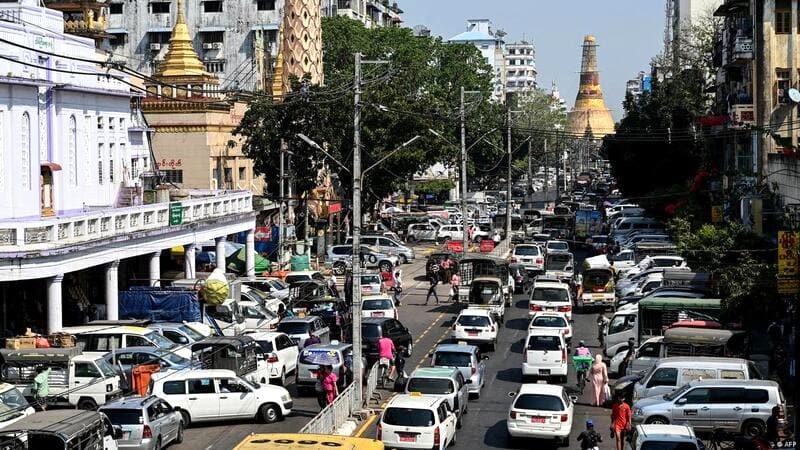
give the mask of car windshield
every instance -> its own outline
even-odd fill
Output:
[[[697,444],[690,442],[658,441],[651,440],[647,440],[641,444],[640,450],[698,450]]]
[[[547,246],[548,250],[561,251],[568,251],[569,247],[567,243],[563,242],[552,242],[547,244]]]
[[[196,331],[192,328],[188,326],[184,325],[183,325],[179,327],[179,330],[184,333],[192,339],[192,340],[197,341],[201,340],[205,337],[204,336]]]
[[[528,341],[528,345],[527,349],[535,351],[556,351],[560,350],[560,341],[558,336],[530,336]]]
[[[142,409],[139,408],[135,409],[121,409],[105,408],[100,410],[108,417],[112,424],[117,425],[139,425],[143,424]]]
[[[262,350],[263,353],[272,353],[274,348],[272,342],[267,340],[258,340],[260,341],[256,341]]]
[[[304,322],[280,322],[277,327],[278,331],[285,333],[288,335],[296,335],[305,334],[308,332],[309,324]]]
[[[687,384],[663,396],[664,400],[673,400],[684,394],[685,392],[689,390],[691,386]],[[646,379],[650,372],[652,372],[657,368],[654,365],[651,369],[642,379]]]
[[[514,250],[515,255],[526,256],[532,256],[539,255],[539,251],[538,247],[534,246],[517,246]]]
[[[567,327],[567,324],[564,318],[560,316],[540,316],[534,318],[531,322],[529,327],[551,327],[560,328]]]
[[[545,270],[566,270],[566,268],[571,262],[571,255],[567,254],[552,254],[547,256]]]
[[[460,315],[457,321],[459,325],[466,326],[483,327],[490,325],[489,317],[485,316]]]
[[[438,395],[443,395],[450,394],[454,391],[451,380],[440,378],[416,378],[412,377],[408,382],[407,389],[408,392],[419,392],[423,394]]]
[[[286,285],[283,281],[275,279],[270,279],[272,280],[267,280],[267,283],[273,288],[271,289],[282,290],[288,289],[288,285]]]
[[[564,406],[563,401],[559,397],[551,395],[533,394],[523,394],[518,395],[514,403],[514,409],[545,411],[564,411]]]
[[[167,349],[177,345],[177,344],[167,338],[164,337],[156,332],[151,332],[144,335],[144,337],[154,343],[157,347]]]
[[[12,387],[12,388],[0,394],[0,417],[8,413],[10,411],[4,411],[2,406],[12,409],[22,410],[28,407],[29,403],[17,388]],[[0,420],[4,420],[1,417]]]
[[[440,351],[435,353],[434,358],[434,366],[459,367],[471,367],[471,353],[452,352]]]
[[[388,310],[393,308],[392,301],[389,299],[370,299],[362,301],[362,310]]]
[[[112,377],[117,375],[117,374],[113,367],[109,363],[106,359],[100,358],[94,361],[95,362],[105,377]]]
[[[362,336],[367,337],[373,338],[377,338],[381,337],[381,330],[379,325],[375,324],[363,324],[362,327]]]
[[[307,348],[302,350],[298,361],[302,364],[308,364],[312,365],[317,364],[339,365],[341,361],[339,353],[335,350],[317,349],[311,349]]]
[[[551,288],[534,288],[533,295],[533,300],[542,301],[567,301],[569,298],[567,289]]]
[[[433,410],[423,409],[390,407],[385,410],[382,419],[383,422],[389,425],[411,427],[430,427],[435,424]]]
[[[653,267],[664,268],[679,267],[683,261],[675,259],[666,259],[660,258],[658,259],[653,259],[652,263]]]
[[[381,278],[377,275],[365,275],[361,277],[361,285],[381,284]]]
[[[171,364],[176,365],[187,366],[191,363],[188,359],[171,352],[162,352],[159,356],[165,360],[169,361]]]

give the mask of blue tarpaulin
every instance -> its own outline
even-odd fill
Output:
[[[201,310],[196,291],[176,288],[169,288],[135,287],[119,293],[119,319],[143,319],[164,322],[201,322]]]

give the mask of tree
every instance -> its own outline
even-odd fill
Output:
[[[459,149],[428,133],[429,128],[449,137],[452,142],[459,142],[458,126],[459,90],[461,86],[490,93],[490,74],[475,46],[463,44],[447,44],[436,38],[414,36],[411,30],[402,28],[383,28],[367,29],[359,22],[342,17],[323,18],[325,86],[312,86],[307,83],[294,82],[292,94],[281,103],[275,104],[265,96],[254,101],[236,132],[246,139],[242,148],[246,155],[255,160],[257,170],[267,175],[273,194],[277,181],[275,176],[281,140],[287,142],[293,154],[293,178],[302,192],[314,185],[317,171],[328,158],[296,137],[299,132],[328,147],[327,152],[345,167],[352,167],[353,147],[353,85],[354,53],[361,52],[366,60],[375,59],[388,60],[388,65],[363,65],[362,126],[362,168],[368,167],[416,135],[422,136],[414,144],[394,154],[368,174],[364,180],[364,204],[368,205],[404,186],[416,173],[438,161],[450,166],[458,162]],[[503,118],[498,107],[485,101],[471,103],[468,109],[468,120],[482,127],[468,127],[470,136],[478,136]],[[329,162],[341,180],[345,199],[351,195],[352,174]]]

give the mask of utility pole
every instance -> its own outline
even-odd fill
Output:
[[[545,209],[547,209],[547,205],[549,201],[549,178],[548,155],[548,142],[546,137],[544,143],[544,170],[545,174],[544,181],[544,195]]]
[[[361,106],[360,102],[362,83],[361,74],[362,54],[357,52],[355,56],[354,83],[354,145],[353,168],[353,234],[352,245],[352,293],[353,361],[354,380],[357,386],[355,390],[356,404],[362,405],[362,383],[363,377],[362,354],[361,317],[361,270],[360,251],[361,213],[361,150],[360,146]]]
[[[556,155],[555,162],[555,197],[557,203],[560,197],[559,174],[560,167],[559,160],[561,159],[560,148],[560,142],[558,132],[556,132],[555,141],[556,139],[554,154]]]
[[[467,195],[467,162],[466,139],[465,97],[465,90],[462,85],[460,93],[460,110],[461,132],[461,208],[463,221],[462,232],[462,256],[466,257],[468,245],[468,234],[467,230],[468,226]]]
[[[507,153],[508,157],[507,174],[506,212],[506,218],[505,233],[507,241],[510,245],[511,239],[511,231],[512,203],[511,199],[512,191],[512,183],[511,179],[512,173],[512,114],[510,102],[507,102]]]
[[[284,217],[284,212],[283,205],[285,198],[284,188],[285,172],[284,161],[287,143],[282,140],[280,153],[279,164],[279,223],[278,256],[278,265],[282,270],[283,259],[284,237],[285,233]]]
[[[528,179],[527,184],[526,198],[526,202],[530,200],[531,197],[527,197],[532,194],[533,190],[532,184],[533,184],[532,180],[533,176],[532,167],[532,145],[531,143],[532,139],[532,135],[529,135],[528,141],[527,145],[528,145],[527,155],[528,163],[528,170],[527,175]]]

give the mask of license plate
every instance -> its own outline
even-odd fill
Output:
[[[531,417],[531,423],[545,423],[546,419],[545,417],[541,416],[533,416],[535,417]]]
[[[540,375],[548,375],[550,374],[550,370],[548,369],[540,369],[539,372]]]
[[[555,311],[555,308],[553,307],[548,307],[544,309],[547,311]]]
[[[476,331],[469,331],[468,334],[470,336],[478,336],[479,333]]]
[[[410,434],[399,434],[399,441],[402,442],[416,442],[416,435]]]
[[[384,317],[384,313],[382,312],[373,312],[372,315],[372,317]]]
[[[602,299],[604,296],[604,294],[592,294],[592,298]]]

